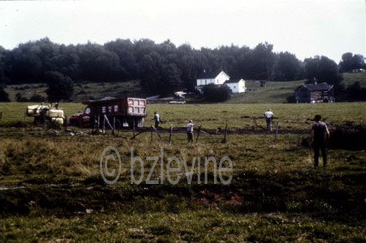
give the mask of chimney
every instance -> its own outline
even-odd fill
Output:
[[[314,85],[317,85],[317,80],[314,76],[313,81],[314,81]]]

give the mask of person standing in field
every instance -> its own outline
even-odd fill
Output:
[[[317,167],[319,163],[319,151],[321,151],[323,159],[323,166],[326,167],[327,163],[327,156],[325,146],[326,144],[326,140],[329,139],[330,135],[329,131],[326,124],[325,123],[321,121],[321,115],[315,115],[314,119],[315,121],[315,125],[314,123],[311,130],[312,144],[314,151],[314,167]]]
[[[186,128],[188,143],[191,142],[193,142],[193,138],[194,124],[193,125],[192,120],[189,120],[189,122],[186,127]]]
[[[267,126],[267,131],[272,131],[271,124],[273,116],[273,113],[269,108],[268,111],[267,110],[264,114],[266,120]]]
[[[151,119],[155,121],[155,128],[158,128],[160,123],[160,115],[156,112],[154,112],[154,117],[155,118]]]

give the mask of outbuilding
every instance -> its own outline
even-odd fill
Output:
[[[242,79],[231,79],[227,81],[224,84],[228,86],[234,94],[238,93],[242,93],[246,91],[245,81]]]
[[[304,84],[295,89],[295,98],[297,103],[314,103],[329,102],[333,102],[335,101],[334,92],[334,86],[324,82],[325,83],[321,83],[317,84],[318,83],[310,84]]]

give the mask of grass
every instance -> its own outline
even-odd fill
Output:
[[[233,95],[231,99],[227,103],[252,103],[261,104],[266,103],[270,104],[277,103],[285,103],[288,96],[293,95],[296,88],[305,82],[305,80],[298,81],[288,81],[284,82],[276,81],[268,81],[265,87],[260,87],[260,81],[249,81],[245,83],[249,91],[242,94]],[[72,98],[73,102],[80,102],[89,99],[98,99],[109,96],[118,97],[130,96],[145,97],[144,91],[141,91],[140,82],[136,80],[133,80],[128,82],[93,83],[79,83],[75,84],[74,94]],[[24,97],[29,98],[33,95],[37,94],[46,97],[45,92],[47,85],[45,84],[25,84],[21,85],[8,85],[6,89],[12,102],[16,100],[16,94],[19,93]],[[351,85],[356,81],[360,82],[362,87],[366,87],[366,73],[343,73],[345,87],[346,86]]]
[[[279,129],[285,130],[294,129],[308,129],[315,114],[321,114],[331,127],[337,124],[342,124],[349,121],[357,123],[365,123],[366,111],[362,102],[355,102],[353,103],[334,103],[312,104],[229,104],[225,103],[221,104],[192,104],[180,105],[158,104],[149,104],[147,109],[148,115],[145,121],[145,126],[149,126],[153,125],[153,115],[154,111],[159,112],[163,121],[162,127],[181,127],[185,126],[189,119],[192,119],[196,126],[201,125],[205,128],[215,129],[219,127],[223,129],[228,122],[229,128],[264,129],[266,125],[262,114],[268,109],[272,110],[279,125]],[[14,126],[21,121],[32,122],[32,118],[24,118],[24,113],[27,106],[35,103],[0,103],[0,111],[4,114],[0,122],[0,126]],[[83,105],[79,103],[61,103],[61,107],[65,110],[65,113],[69,116],[78,112],[83,111]]]
[[[260,104],[267,103],[282,103],[286,102],[287,97],[294,94],[294,90],[299,86],[305,82],[305,80],[299,80],[301,81],[281,82],[267,82],[265,87],[260,87],[260,81],[251,82],[247,82],[246,85],[249,91],[241,94],[237,94],[232,96],[228,103],[256,103]]]
[[[224,241],[274,241],[299,241],[303,242],[312,241],[344,241],[363,242],[366,229],[359,225],[339,222],[331,222],[325,225],[320,219],[294,214],[289,215],[281,213],[262,214],[258,213],[240,214],[222,213],[212,209],[207,209],[195,212],[171,213],[163,213],[159,212],[148,214],[140,214],[136,213],[128,214],[108,214],[102,213],[98,214],[74,216],[69,218],[41,217],[26,218],[22,217],[10,218],[5,219],[1,227],[8,232],[3,236],[3,240],[15,240],[19,238],[29,241],[48,241],[52,240],[61,241],[106,241],[110,242],[121,241]],[[19,227],[24,230],[18,232]],[[47,229],[43,226],[47,224]]]
[[[131,141],[132,131],[121,131],[113,137],[108,130],[106,135],[87,135],[88,130],[73,128],[74,133],[40,129],[18,122],[22,120],[26,103],[0,103],[0,110],[4,113],[0,125],[0,181],[2,190],[0,196],[0,221],[1,241],[202,241],[304,241],[362,242],[366,240],[366,207],[365,201],[366,151],[329,150],[329,168],[313,169],[311,149],[300,144],[306,134],[279,134],[276,140],[273,133],[260,132],[256,134],[228,134],[228,143],[221,143],[224,134],[213,135],[202,133],[197,144],[187,144],[185,133],[173,133],[173,145],[168,144],[169,134],[164,132],[160,141],[155,134],[151,143],[150,133],[143,133]],[[158,110],[164,122],[163,127],[184,126],[189,117],[206,128],[223,127],[227,121],[230,128],[251,128],[262,132],[265,124],[262,115],[269,105],[263,104],[170,105],[166,104],[149,105],[146,126],[150,126],[153,112]],[[281,129],[308,129],[315,113],[323,113],[331,127],[349,121],[364,123],[365,112],[364,103],[334,103],[330,104],[274,104],[270,106],[278,118]],[[233,164],[232,180],[230,184],[214,183],[214,163],[209,164],[207,171],[207,183],[198,184],[198,177],[205,178],[205,165],[193,168],[192,184],[187,183],[187,175],[183,169],[172,174],[173,178],[181,177],[177,185],[171,185],[164,170],[164,185],[147,185],[146,179],[154,163],[146,157],[161,156],[161,148],[164,152],[163,161],[165,169],[169,158],[176,156],[181,162],[185,159],[190,170],[193,165],[194,158],[203,160],[211,156],[219,160],[224,156],[229,156]],[[106,185],[100,174],[100,160],[103,149],[111,145],[116,147],[121,157],[123,174],[115,185]],[[143,184],[135,185],[130,183],[131,146],[134,148],[134,156],[140,156],[145,162]],[[62,103],[68,115],[78,111],[81,105],[77,103]],[[160,164],[151,173],[151,179],[161,179]],[[111,161],[109,169],[118,169],[117,165]],[[136,176],[143,170],[136,167]]]
[[[350,85],[351,85],[356,82],[360,82],[361,87],[366,87],[366,73],[345,73],[343,74],[344,80],[344,84],[345,82],[346,87]]]

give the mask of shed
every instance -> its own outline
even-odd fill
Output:
[[[245,80],[241,79],[231,79],[223,83],[226,85],[231,89],[232,93],[242,93],[246,91]]]
[[[334,86],[324,82],[325,83],[313,84],[304,84],[295,89],[295,98],[297,103],[314,103],[329,102],[333,102],[335,101],[334,92]]]

